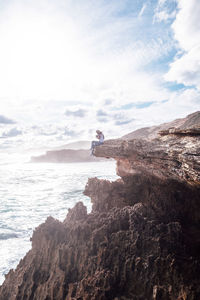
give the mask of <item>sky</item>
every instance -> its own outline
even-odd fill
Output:
[[[142,127],[150,126],[174,120],[185,116],[200,109],[200,0],[53,0],[0,0],[0,150],[5,151],[9,149],[26,149],[58,146],[76,140],[94,140],[96,128],[102,130],[107,138],[116,138]]]

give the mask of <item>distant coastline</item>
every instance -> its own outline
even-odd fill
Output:
[[[98,158],[90,155],[90,150],[81,149],[77,150],[71,149],[63,149],[61,150],[57,150],[47,151],[44,155],[36,156],[32,156],[31,158],[31,162],[36,163],[72,163],[87,162],[91,162],[104,161],[107,159],[103,158]]]

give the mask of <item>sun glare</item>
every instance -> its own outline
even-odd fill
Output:
[[[28,15],[21,14],[4,21],[4,32],[0,32],[1,42],[2,46],[0,52],[2,70],[7,70],[3,75],[0,70],[0,77],[5,82],[4,86],[5,92],[27,97],[41,96],[58,95],[60,90],[69,83],[73,83],[77,71],[81,63],[84,51],[77,34],[74,25],[71,20],[64,20],[49,16],[36,15],[26,14]]]

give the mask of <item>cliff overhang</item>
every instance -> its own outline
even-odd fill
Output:
[[[100,157],[115,158],[117,162],[117,174],[122,177],[131,176],[134,174],[146,174],[155,176],[161,179],[165,179],[169,178],[195,184],[200,184],[200,174],[199,170],[200,164],[200,135],[192,136],[187,134],[179,135],[169,134],[151,141],[138,139],[128,140],[117,139],[119,140],[111,140],[107,141],[102,145],[95,148],[94,156]]]

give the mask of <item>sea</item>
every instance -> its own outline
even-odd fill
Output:
[[[31,244],[30,239],[35,228],[46,220],[49,215],[61,221],[65,219],[68,209],[73,207],[77,202],[82,201],[86,206],[89,213],[91,210],[91,199],[83,194],[84,188],[89,178],[96,177],[113,181],[117,179],[116,170],[116,166],[114,161],[108,161],[84,163],[68,163],[64,164],[48,163],[31,163],[26,159],[16,157],[11,160],[0,155],[0,254],[0,285],[1,285],[10,269],[15,269],[20,260],[31,248]]]

